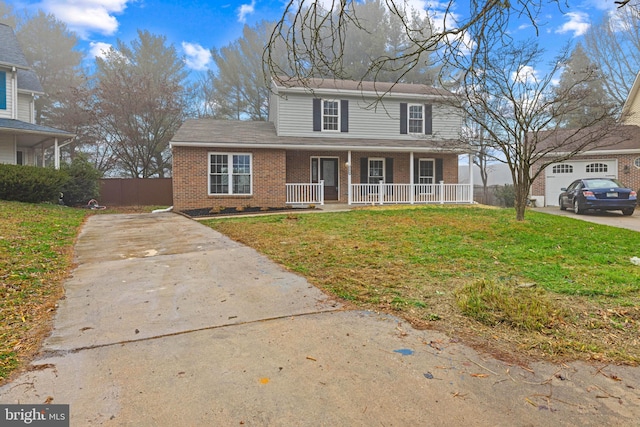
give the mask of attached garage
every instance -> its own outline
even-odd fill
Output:
[[[561,192],[561,188],[568,187],[575,179],[586,178],[599,177],[618,178],[618,159],[607,159],[597,160],[592,159],[588,160],[569,160],[564,162],[553,164],[547,167],[545,173],[545,180],[546,184],[545,195],[546,206],[558,206],[558,200]]]

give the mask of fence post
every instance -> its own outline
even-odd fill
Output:
[[[440,199],[440,204],[444,204],[444,181],[440,181],[439,183]]]
[[[323,205],[324,205],[324,180],[320,180],[320,184],[319,182],[320,188],[320,204]]]
[[[379,204],[382,205],[384,204],[384,192],[383,194],[384,188],[384,183],[381,179],[379,182]]]

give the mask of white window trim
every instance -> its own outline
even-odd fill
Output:
[[[253,157],[252,153],[240,152],[209,152],[207,158],[207,167],[208,171],[207,178],[208,183],[207,192],[209,196],[236,196],[240,197],[253,196]],[[227,174],[229,179],[228,189],[228,193],[211,193],[211,178],[212,174],[211,165],[211,155],[218,155],[227,156],[228,162],[228,170]],[[249,156],[250,193],[233,193],[233,155]]]
[[[407,133],[415,135],[424,135],[425,129],[425,108],[423,104],[407,104]],[[422,115],[421,124],[421,130],[418,132],[412,132],[410,124],[412,120],[418,120],[411,118],[411,107],[420,107]]]
[[[335,133],[341,131],[341,104],[340,100],[332,99],[321,99],[321,131],[324,132]],[[325,102],[337,102],[337,129],[325,129],[325,120],[324,122],[325,114],[325,107],[324,109]],[[332,115],[327,117],[333,117]]]
[[[433,194],[433,189],[436,184],[436,163],[435,158],[419,158],[418,161],[418,182],[415,184],[419,185],[421,190],[423,185],[429,185],[428,189],[432,191],[423,192],[422,190],[419,194],[422,195],[429,195]],[[420,170],[420,162],[432,162],[432,172],[433,170],[432,180],[431,184],[426,184],[420,183],[420,177],[421,179]]]
[[[640,157],[636,157],[634,160],[634,163],[633,163],[636,168],[640,169]]]

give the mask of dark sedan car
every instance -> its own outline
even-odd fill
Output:
[[[562,192],[559,197],[559,204],[561,211],[570,208],[577,214],[581,214],[588,210],[598,210],[602,211],[617,210],[621,210],[624,215],[632,215],[637,204],[637,192],[624,186],[617,179],[605,178],[587,178],[575,180],[568,188],[562,188]]]

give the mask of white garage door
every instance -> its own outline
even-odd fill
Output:
[[[617,178],[617,160],[613,159],[605,160],[570,160],[565,162],[553,164],[547,167],[545,173],[546,190],[545,201],[547,206],[558,206],[558,199],[561,192],[561,188],[569,186],[574,180],[582,178],[601,177]]]

